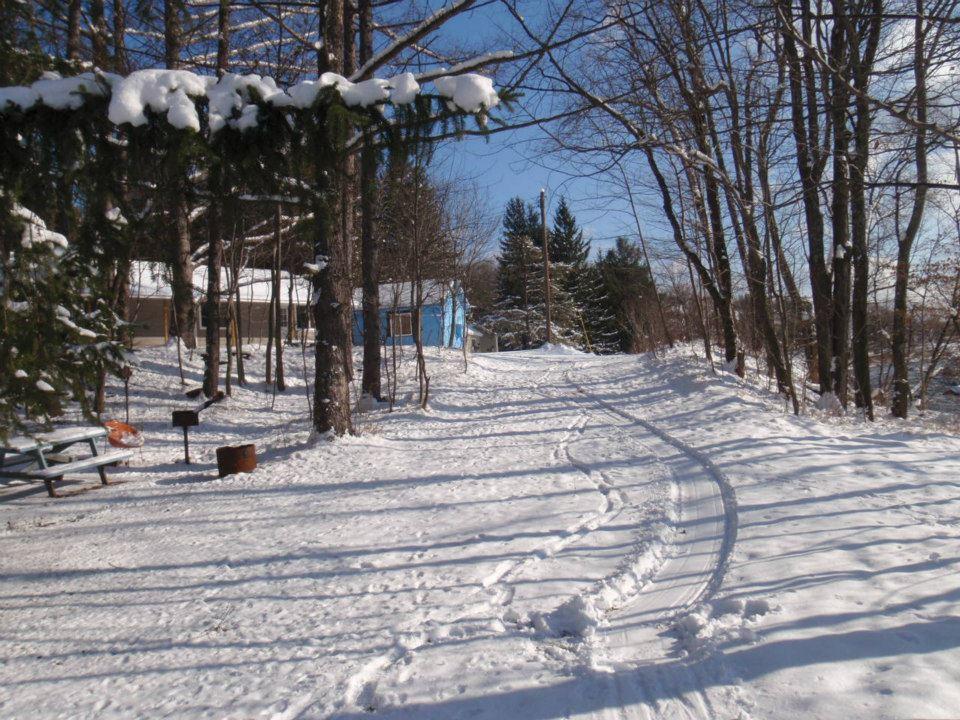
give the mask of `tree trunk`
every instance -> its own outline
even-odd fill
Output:
[[[232,348],[234,337],[234,316],[235,308],[228,292],[226,330],[226,346],[227,352],[225,374],[224,372],[225,391],[228,396],[232,395],[232,375],[234,364],[234,355]]]
[[[124,75],[129,72],[128,63],[128,59],[125,42],[126,36],[126,10],[124,0],[113,0],[113,63],[114,71],[119,74]]]
[[[831,33],[831,63],[834,69],[831,79],[832,90],[830,107],[833,129],[833,169],[831,219],[833,236],[831,342],[833,361],[833,389],[841,405],[846,409],[848,402],[849,334],[850,310],[851,252],[849,222],[849,169],[848,160],[850,137],[847,122],[847,110],[850,100],[848,54],[845,50],[844,33],[844,2],[835,3],[835,12],[838,16]]]
[[[205,344],[206,353],[203,390],[206,397],[211,397],[218,391],[220,363],[221,291],[220,285],[223,249],[223,241],[220,222],[221,171],[215,159],[210,171],[211,196],[207,212],[208,240],[207,263],[207,288],[204,312],[206,321]]]
[[[652,150],[648,146],[643,149],[661,195],[662,206],[670,224],[675,242],[696,271],[704,288],[710,296],[719,317],[724,341],[725,361],[728,365],[734,365],[738,375],[743,376],[744,370],[734,320],[731,295],[723,290],[719,284],[694,250],[690,248],[683,233],[683,229],[674,209],[671,190],[659,168]],[[710,229],[705,223],[703,229],[710,243]],[[729,282],[729,264],[727,263],[726,274]],[[724,246],[722,257],[726,258],[726,250]]]
[[[240,253],[235,235],[232,240],[232,248],[235,259],[232,264],[233,286],[234,328],[233,328],[236,356],[237,383],[242,386],[246,384],[243,350],[242,315],[239,290],[240,268]]]
[[[276,242],[274,248],[272,279],[272,291],[273,305],[272,303],[274,338],[275,360],[275,379],[277,390],[285,391],[282,332],[281,288],[282,266],[282,238],[280,230],[281,218],[281,205],[277,203],[275,211],[277,227]]]
[[[338,193],[341,189],[338,162],[323,162],[332,155],[327,138],[315,137],[315,169],[313,202],[314,220],[313,224],[315,263],[321,268],[313,277],[313,308],[316,331],[314,406],[314,429],[321,434],[343,435],[352,431],[349,385],[344,349],[349,346],[352,327],[351,278],[350,268],[351,256],[349,240],[341,232],[341,213]],[[341,72],[343,67],[343,0],[329,0],[318,5],[323,36],[317,58],[319,72]]]
[[[196,348],[195,313],[193,291],[193,268],[188,211],[183,195],[179,188],[178,178],[174,177],[169,180],[175,187],[170,194],[168,205],[168,214],[170,218],[170,238],[172,273],[172,296],[173,311],[176,318],[176,332],[187,348]],[[178,172],[174,167],[173,172]]]
[[[381,334],[379,288],[379,243],[374,231],[377,182],[377,152],[372,146],[372,136],[366,132],[360,158],[360,205],[363,335],[364,348],[361,392],[376,399],[381,400]],[[371,0],[359,0],[360,62],[365,63],[373,54],[373,25]]]
[[[221,77],[226,73],[229,62],[230,26],[230,4],[229,0],[219,0],[218,17],[217,54],[217,76]]]
[[[341,225],[340,232],[348,257],[348,267],[352,267],[355,246],[354,242],[355,228],[356,195],[358,180],[358,165],[356,156],[352,153],[340,158],[339,174],[341,183],[340,192],[340,209]],[[342,67],[341,74],[349,78],[357,68],[355,26],[357,10],[354,2],[346,1],[342,3],[343,18],[341,27],[342,37]],[[343,360],[348,382],[352,382],[354,378],[353,349],[353,312],[352,308],[353,284],[352,271],[345,280],[350,297],[350,315],[347,335],[342,346]]]
[[[287,297],[288,301],[287,306],[287,330],[285,344],[292,346],[296,341],[297,321],[296,302],[295,304],[293,273],[291,272],[289,277]]]
[[[891,411],[896,418],[907,418],[910,400],[908,326],[908,311],[907,300],[911,251],[922,222],[927,191],[928,174],[927,169],[927,139],[925,125],[927,121],[927,102],[924,47],[925,34],[923,12],[923,0],[916,0],[916,17],[914,25],[914,52],[913,65],[916,102],[916,119],[919,125],[916,130],[915,157],[917,185],[911,214],[903,236],[898,239],[893,318],[892,347],[894,376]]]
[[[91,0],[89,4],[92,55],[93,63],[96,67],[104,69],[110,66],[109,57],[107,51],[107,44],[109,33],[107,29],[104,4],[104,0]]]
[[[847,31],[854,61],[854,83],[861,92],[855,99],[854,153],[850,174],[852,257],[854,277],[851,311],[853,368],[855,381],[855,405],[862,409],[869,420],[874,419],[869,347],[868,302],[869,280],[869,254],[867,240],[867,208],[865,192],[865,177],[870,151],[870,133],[872,118],[869,102],[864,95],[867,91],[882,27],[883,0],[874,0],[871,4],[874,17],[870,24],[867,45],[863,55],[859,56],[860,39],[854,30],[855,24],[847,20]]]
[[[170,241],[172,269],[172,292],[177,334],[190,349],[196,347],[196,337],[194,317],[193,274],[189,220],[189,211],[185,197],[183,171],[178,165],[175,153],[168,153],[164,180],[167,198],[166,207],[171,235]],[[178,68],[180,64],[181,41],[180,0],[166,0],[164,4],[164,25],[165,59],[167,68]]]
[[[67,10],[67,26],[66,49],[67,58],[76,61],[81,59],[81,36],[80,32],[81,12],[81,4],[80,0],[69,0]]]
[[[166,67],[172,69],[179,68],[181,63],[180,57],[182,46],[182,35],[181,20],[182,0],[164,0],[164,55]]]
[[[821,395],[833,392],[831,325],[831,284],[823,253],[824,221],[819,202],[819,182],[821,174],[815,159],[818,141],[818,123],[812,61],[805,57],[802,62],[792,33],[793,28],[783,28],[782,35],[788,70],[791,104],[791,120],[797,158],[796,162],[800,178],[808,241],[808,262],[813,300],[818,369]],[[804,1],[802,24],[805,39],[810,35],[809,3]],[[780,0],[779,7],[786,22],[793,22],[792,10],[786,0]]]
[[[281,218],[278,204],[274,214],[274,242],[271,249],[270,294],[267,312],[267,340],[265,360],[265,381],[269,386],[273,381],[273,354],[274,340],[277,334],[275,327],[277,320],[277,315],[274,310],[274,305],[276,293],[276,286],[274,282],[274,278],[277,250],[281,242]]]

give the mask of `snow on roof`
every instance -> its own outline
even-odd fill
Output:
[[[131,265],[130,276],[130,296],[137,298],[171,298],[170,271],[168,264],[159,262],[134,260]],[[239,288],[242,302],[268,302],[271,296],[270,279],[270,269],[244,268],[240,272]],[[286,303],[292,278],[294,304],[308,304],[311,294],[310,282],[308,278],[281,271],[281,302]],[[207,284],[207,269],[205,265],[196,265],[193,275],[194,296],[198,301],[205,295]],[[226,271],[221,276],[221,288],[224,292],[227,288]]]
[[[387,308],[396,305],[400,307],[408,307],[412,305],[411,282],[401,282],[399,283],[388,283],[379,285],[379,301],[382,308]],[[450,282],[430,279],[423,281],[424,304],[428,305],[440,303],[452,294],[452,286]],[[362,308],[362,288],[355,288],[353,295],[353,304],[355,308]]]

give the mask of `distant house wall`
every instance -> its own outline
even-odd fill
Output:
[[[155,297],[140,298],[132,297],[128,301],[128,320],[133,325],[134,339],[134,346],[140,347],[165,344],[174,333],[170,299]],[[269,323],[268,315],[269,303],[263,302],[242,302],[238,304],[239,312],[238,322],[241,335],[244,343],[265,341],[268,335]],[[198,338],[202,338],[205,333],[202,317],[202,306],[198,305],[195,310],[195,328]],[[286,304],[281,304],[281,313],[283,320],[283,336],[286,337],[288,324],[291,320],[296,323]],[[224,324],[220,332],[221,338],[226,338],[226,328]],[[308,336],[312,338],[313,330],[308,328]],[[301,322],[304,318],[304,311],[300,310]],[[302,329],[298,327],[295,334],[299,336]],[[293,308],[307,308],[304,304]],[[222,316],[225,324],[226,312]]]
[[[445,297],[442,303],[425,304],[422,309],[422,341],[425,346],[462,348],[465,329],[465,304],[463,294],[459,293],[455,308],[451,296]],[[380,332],[381,342],[386,344],[407,345],[415,345],[413,334],[397,336],[391,333],[389,318],[394,311],[394,307],[380,307]],[[362,345],[364,328],[362,310],[357,307],[354,312],[353,331],[353,341],[355,345]],[[397,314],[413,314],[413,308],[407,304],[396,308]]]

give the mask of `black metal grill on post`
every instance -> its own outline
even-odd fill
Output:
[[[182,428],[184,440],[184,449],[185,455],[184,460],[185,464],[190,464],[188,433],[188,428],[199,425],[199,415],[197,411],[189,410],[172,411],[172,426]]]

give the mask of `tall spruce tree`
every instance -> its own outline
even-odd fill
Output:
[[[644,262],[641,248],[624,237],[618,237],[613,248],[607,251],[597,265],[603,279],[609,306],[614,311],[620,347],[624,352],[638,352],[642,349],[644,334],[649,332],[650,321],[647,316],[648,300],[653,297],[653,282],[649,267]]]
[[[564,197],[561,197],[553,216],[553,226],[549,233],[552,283],[552,301],[554,333],[557,337],[586,351],[610,352],[609,328],[604,325],[608,321],[609,309],[603,302],[602,280],[597,273],[590,272],[589,257],[590,245]]]
[[[544,328],[542,257],[541,250],[534,244],[539,232],[539,223],[534,207],[517,196],[509,200],[505,208],[499,258],[498,295],[496,304],[482,324],[500,336],[500,344],[503,349],[525,349],[533,347],[539,334],[537,328]]]
[[[546,339],[546,328],[543,271],[542,243],[538,242],[543,235],[538,215],[533,205],[516,196],[507,202],[504,217],[504,231],[500,246],[498,300],[489,316],[481,324],[498,335],[502,349],[525,349],[541,345]],[[551,257],[551,324],[554,341],[581,347],[583,340],[583,319],[566,282],[570,266],[565,260],[555,265]]]
[[[590,241],[584,238],[583,230],[577,224],[576,219],[569,207],[564,197],[561,197],[553,217],[553,226],[549,233],[551,263],[560,266],[568,266],[573,269],[581,269],[587,262],[590,251]]]
[[[499,267],[499,293],[498,300],[502,301],[509,297],[521,298],[523,294],[524,282],[521,278],[523,273],[518,271],[524,267],[530,253],[527,242],[535,247],[539,236],[539,221],[533,206],[524,202],[519,196],[508,200],[504,213],[503,234],[500,244]]]
[[[598,354],[611,354],[621,349],[620,331],[617,315],[617,308],[608,291],[600,262],[588,263],[578,272],[579,277],[574,290],[575,294],[574,301],[580,309],[584,334],[582,345],[583,349]]]

